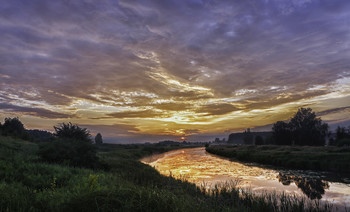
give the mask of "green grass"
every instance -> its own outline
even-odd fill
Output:
[[[291,169],[313,170],[322,171],[329,171],[344,175],[350,175],[350,148],[340,147],[321,147],[299,146],[282,146],[266,145],[264,146],[211,146],[206,148],[206,151],[210,153],[246,162],[254,162],[288,168]]]
[[[0,137],[0,211],[135,211],[329,211],[328,206],[320,205],[316,201],[312,202],[302,199],[274,194],[267,194],[260,196],[256,196],[249,192],[241,191],[233,184],[228,184],[221,188],[212,189],[206,192],[193,184],[169,177],[162,176],[153,168],[139,162],[140,158],[149,154],[171,150],[176,147],[161,147],[153,145],[148,146],[136,145],[114,145],[106,144],[99,147],[98,157],[109,166],[109,170],[94,170],[47,163],[41,161],[36,154],[38,148],[36,144],[21,140],[4,137]]]

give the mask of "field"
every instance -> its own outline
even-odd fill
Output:
[[[207,152],[232,159],[247,162],[253,162],[287,168],[290,169],[314,170],[321,171],[329,171],[346,176],[350,175],[350,147],[322,147],[300,146],[276,146],[272,145],[252,146],[219,145],[215,146],[214,145],[206,148]]]
[[[99,147],[98,157],[107,167],[103,170],[95,170],[48,163],[41,161],[37,155],[38,145],[34,143],[8,137],[0,137],[0,211],[129,211],[329,211],[331,206],[318,204],[320,202],[273,194],[268,194],[258,197],[248,192],[241,191],[233,184],[229,184],[221,190],[214,189],[206,193],[201,189],[192,184],[176,179],[160,175],[155,169],[139,162],[140,157],[169,150],[180,147],[165,147],[153,145],[146,146],[140,145],[117,145],[105,144]]]

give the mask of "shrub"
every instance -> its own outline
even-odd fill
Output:
[[[58,126],[54,126],[55,133],[54,135],[60,138],[64,138],[82,141],[89,142],[91,143],[92,142],[90,132],[85,128],[81,128],[77,125],[73,124],[69,122],[70,123],[62,123]]]
[[[78,166],[92,168],[96,168],[98,164],[97,163],[98,159],[96,155],[96,150],[95,146],[90,143],[84,141],[69,139],[55,139],[54,141],[46,143],[41,144],[39,149],[38,154],[43,160],[52,163],[61,163],[72,166]]]
[[[43,160],[53,163],[61,163],[72,166],[76,166],[92,168],[96,168],[99,166],[98,159],[96,155],[96,147],[92,143],[89,131],[85,128],[81,128],[78,126],[71,123],[63,123],[58,126],[54,126],[56,138],[54,141],[43,144],[40,146],[38,154]]]
[[[4,123],[1,127],[1,134],[5,136],[9,136],[17,138],[21,138],[27,140],[29,139],[29,136],[24,127],[24,126],[18,117],[12,118],[8,118],[10,117],[6,118]]]
[[[347,139],[342,139],[337,142],[337,146],[343,147],[344,146],[350,146],[350,139],[346,138]]]
[[[259,135],[255,137],[255,145],[263,145],[264,143],[263,137]]]

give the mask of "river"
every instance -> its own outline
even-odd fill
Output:
[[[199,148],[181,149],[168,152],[161,154],[153,155],[142,159],[142,162],[152,166],[162,174],[167,176],[171,175],[176,178],[181,178],[200,186],[204,186],[207,188],[227,182],[239,182],[238,187],[249,190],[254,193],[269,192],[275,192],[306,197],[310,199],[318,199],[325,200],[336,205],[350,207],[350,184],[349,179],[343,178],[336,178],[324,172],[301,171],[281,170],[255,164],[249,164],[231,161],[222,157],[217,156],[206,152],[204,147]]]

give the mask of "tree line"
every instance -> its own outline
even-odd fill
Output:
[[[92,168],[98,168],[101,166],[96,155],[96,145],[99,145],[103,143],[102,135],[98,133],[95,138],[95,142],[92,141],[91,134],[86,128],[82,128],[75,124],[70,123],[62,123],[54,127],[54,132],[53,134],[46,131],[34,130],[26,130],[21,121],[17,118],[5,118],[4,124],[0,124],[0,135],[4,136],[8,136],[30,141],[37,141],[35,138],[45,137],[47,142],[41,142],[37,154],[40,156],[41,160],[53,163],[61,163],[72,166],[78,166]]]
[[[338,126],[336,130],[335,138],[329,128],[328,124],[324,122],[313,112],[311,108],[300,108],[295,114],[288,122],[282,121],[278,121],[273,124],[271,136],[266,136],[264,139],[261,135],[254,136],[250,129],[245,130],[243,134],[243,144],[250,144],[261,145],[265,144],[284,145],[297,145],[318,146],[322,146],[326,144],[326,139],[329,139],[328,145],[339,146],[350,146],[350,126],[347,128]]]

